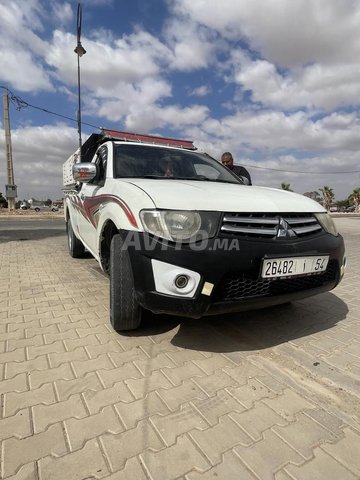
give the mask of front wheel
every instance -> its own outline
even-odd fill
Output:
[[[85,251],[85,248],[82,243],[75,235],[73,231],[72,226],[70,219],[67,222],[66,227],[67,231],[68,245],[70,256],[74,258],[80,258],[84,255]]]
[[[114,330],[119,331],[136,329],[141,324],[142,309],[140,305],[136,302],[133,275],[129,255],[127,250],[123,248],[123,241],[118,233],[112,237],[110,249],[110,319]]]

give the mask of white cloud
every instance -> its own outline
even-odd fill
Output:
[[[317,156],[307,156],[300,159],[293,155],[272,155],[271,151],[263,154],[261,160],[255,160],[248,156],[248,149],[239,147],[236,142],[221,140],[199,141],[195,134],[195,145],[202,150],[206,151],[219,161],[223,151],[232,151],[236,164],[245,166],[251,175],[253,184],[280,189],[282,182],[289,183],[295,192],[300,193],[317,190],[325,185],[329,185],[334,189],[336,200],[346,199],[353,189],[358,188],[360,184],[360,173],[350,173],[359,172],[360,156],[357,152],[338,151],[336,155],[330,153]]]
[[[211,93],[211,88],[207,85],[202,85],[192,90],[189,94],[189,96],[197,96],[202,97],[207,95]]]
[[[88,90],[87,94],[83,96],[84,112],[88,114],[95,114],[109,120],[117,122],[123,122],[130,130],[148,131],[163,127],[177,128],[183,125],[193,124],[197,121],[203,121],[207,115],[207,107],[195,105],[184,108],[176,106],[161,106],[164,99],[171,96],[171,84],[161,77],[162,65],[173,61],[172,51],[150,34],[141,30],[137,30],[133,34],[116,39],[110,44],[96,42],[87,38],[82,38],[82,44],[91,55],[86,54],[81,59],[81,70],[82,86]],[[72,52],[75,39],[73,35],[55,30],[52,47],[46,57],[47,61],[54,69],[57,79],[70,85],[76,84],[76,57]]]
[[[95,30],[91,30],[87,36],[89,38],[95,42],[97,43],[110,45],[114,43],[116,39],[114,32],[112,30],[99,26],[100,27]]]
[[[42,18],[41,6],[39,2],[34,0],[25,3],[16,1],[0,4],[0,21],[1,25],[0,48],[0,63],[2,66],[0,76],[0,81],[21,91],[51,90],[52,87],[49,75],[41,61],[41,56],[46,49],[46,43],[33,31],[42,30],[41,18]]]
[[[288,109],[304,108],[328,110],[357,103],[360,89],[360,78],[358,74],[358,59],[360,55],[360,45],[358,33],[358,27],[360,19],[360,3],[345,1],[330,2],[326,0],[299,0],[292,2],[285,0],[225,0],[221,2],[198,0],[179,0],[172,2],[173,10],[191,23],[199,22],[198,30],[204,26],[215,31],[229,41],[230,61],[227,65],[234,73],[235,80],[240,83],[243,89],[251,92],[253,101],[266,106]],[[251,61],[244,52],[247,44],[250,48],[253,54]]]
[[[235,80],[246,90],[251,91],[253,101],[269,106],[287,110],[305,107],[309,109],[323,109],[329,111],[335,108],[353,104],[358,102],[360,86],[360,79],[357,74],[358,67],[354,65],[348,65],[338,70],[318,64],[306,66],[305,68],[281,74],[274,64],[264,60],[258,60],[252,61],[241,56],[239,62],[238,57],[234,55]]]
[[[161,107],[154,105],[141,111],[137,111],[133,110],[127,117],[125,123],[126,127],[130,130],[145,131],[153,132],[157,129],[166,127],[178,131],[178,132],[185,129],[202,123],[207,118],[208,112],[208,108],[200,105],[195,105],[183,108],[174,105],[170,106]]]
[[[74,17],[72,8],[70,3],[66,2],[54,2],[52,5],[52,10],[54,18],[54,20],[62,25],[65,25],[69,23],[73,18]]]
[[[327,184],[334,189],[336,200],[346,199],[353,189],[357,188],[360,183],[360,173],[340,173],[345,172],[359,171],[359,155],[355,152],[339,152],[336,156],[330,154],[322,156],[307,157],[300,160],[290,155],[271,158],[261,162],[259,166],[265,169],[259,169],[251,167],[247,167],[251,174],[255,184],[279,188],[282,182],[290,183],[292,189],[298,193],[302,193],[317,190]],[[247,158],[242,158],[240,154],[236,157],[239,163],[253,165],[257,163]],[[322,172],[321,174],[311,172]],[[299,171],[305,173],[296,173]],[[274,170],[266,170],[268,168]]]
[[[43,26],[42,21],[44,17],[44,13],[40,0],[28,0],[25,2],[21,0],[13,0],[9,2],[2,0],[0,4],[0,16],[3,22],[2,27],[7,28],[7,26],[11,26],[17,28],[19,23],[27,27],[32,30],[39,31],[43,31]],[[21,37],[22,31],[16,31],[12,34],[19,34]]]
[[[247,149],[251,151],[264,151],[264,156],[271,152],[277,152],[284,150],[320,152],[339,151],[357,152],[360,148],[360,126],[355,114],[344,114],[334,113],[329,116],[316,120],[312,120],[303,112],[299,112],[288,115],[278,111],[244,111],[225,117],[220,120],[206,119],[198,129],[207,136],[207,140],[220,141],[230,143],[238,149]]]
[[[356,114],[347,114],[333,113],[322,118],[313,120],[302,111],[287,116],[282,112],[246,111],[227,116],[219,120],[208,118],[201,124],[184,130],[184,135],[195,139],[195,144],[218,159],[225,150],[234,153],[235,163],[248,165],[255,184],[280,188],[281,182],[291,183],[292,188],[299,193],[315,190],[325,185],[334,187],[337,199],[346,198],[352,190],[360,185],[360,173],[350,173],[360,170],[360,127]],[[333,174],[330,172],[350,172]],[[320,174],[314,174],[310,172],[323,172]]]
[[[182,18],[178,18],[169,22],[165,30],[165,35],[166,39],[173,51],[173,58],[170,62],[170,68],[182,71],[190,71],[208,67],[214,59],[215,52],[218,47],[214,41],[214,36],[212,32],[205,28],[198,25],[190,20]]]
[[[183,108],[174,105],[163,107],[158,113],[159,117],[163,119],[165,123],[173,127],[177,127],[182,128],[188,125],[198,125],[203,123],[207,117],[209,112],[207,107],[200,105],[195,105]]]
[[[123,82],[133,83],[158,74],[160,70],[160,64],[169,52],[157,39],[149,34],[140,31],[135,34],[118,39],[111,44],[96,42],[85,37],[82,38],[82,44],[88,53],[81,58],[82,84],[99,95],[108,97],[115,96],[119,86]],[[77,81],[77,58],[73,51],[76,44],[76,39],[74,35],[57,30],[54,33],[51,47],[46,56],[47,63],[55,69],[56,75],[59,80],[69,85],[75,85]]]
[[[135,84],[135,85],[126,83],[118,84],[118,90],[112,98],[105,98],[105,92],[102,100],[96,99],[93,104],[92,111],[97,110],[97,114],[113,121],[118,121],[130,114],[140,118],[146,110],[152,109],[155,103],[162,98],[170,96],[171,92],[171,88],[169,84],[162,80],[149,78]],[[101,96],[102,90],[96,93]]]
[[[331,64],[343,63],[345,59],[351,62],[354,57],[359,57],[360,49],[360,44],[358,40],[358,29],[360,13],[360,6],[358,2],[352,2],[341,0],[333,3],[326,0],[299,0],[295,2],[284,0],[225,0],[221,2],[202,0],[173,0],[172,4],[175,11],[221,33],[224,37],[237,40],[246,39],[254,50],[259,51],[266,58],[272,62],[288,67],[292,67],[306,64],[310,61],[318,61]]]
[[[0,42],[0,64],[3,66],[0,78],[2,83],[17,90],[29,92],[40,90],[45,90],[49,91],[53,89],[48,76],[43,68],[39,67],[34,61],[34,57],[30,53],[18,48],[14,44],[14,50],[10,52],[9,50],[1,48],[1,40]]]

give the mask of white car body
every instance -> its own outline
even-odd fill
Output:
[[[64,210],[68,228],[70,253],[75,257],[85,246],[99,262],[104,271],[111,272],[111,265],[115,260],[111,257],[110,244],[114,235],[122,237],[122,243],[131,232],[140,244],[150,236],[155,245],[154,252],[144,249],[129,248],[129,259],[122,260],[133,279],[131,292],[134,302],[153,311],[187,315],[197,317],[211,312],[210,301],[222,287],[218,286],[229,273],[234,273],[236,265],[244,263],[244,274],[253,278],[260,277],[259,283],[267,289],[264,268],[266,258],[276,258],[272,263],[287,272],[269,275],[269,279],[279,281],[281,289],[292,273],[287,271],[289,261],[294,263],[294,276],[299,277],[299,261],[304,263],[303,271],[308,275],[326,273],[328,263],[333,265],[333,276],[321,285],[318,280],[309,279],[308,291],[279,297],[273,293],[266,293],[266,299],[259,299],[259,306],[280,303],[292,298],[302,298],[334,287],[342,277],[345,260],[342,238],[335,232],[323,206],[307,197],[279,189],[244,185],[223,167],[208,157],[180,147],[152,142],[122,141],[117,138],[96,138],[98,147],[89,144],[88,150],[93,149],[92,161],[78,163],[77,152],[64,163],[64,184],[66,195]],[[196,173],[194,177],[179,177],[166,178],[155,175],[132,176],[130,172],[144,167],[147,154],[151,156],[155,165],[158,157],[171,158],[172,163],[190,158]],[[198,240],[190,240],[175,246],[175,238],[168,228],[185,228],[181,221],[205,223],[212,232],[209,245],[195,256],[190,249],[198,244]],[[254,307],[254,301],[238,297],[216,302],[214,313]],[[135,328],[136,322],[122,324],[122,312],[113,323],[115,329]],[[229,251],[229,242],[239,240],[241,253]],[[156,221],[165,229],[163,233],[154,235],[151,225]],[[142,268],[146,269],[147,285],[143,284],[140,272]],[[136,148],[146,156],[128,157]],[[170,238],[170,245],[164,255],[159,252]],[[315,272],[315,262],[322,265],[323,272]],[[212,272],[207,265],[213,261],[217,264]],[[118,174],[128,165],[129,173]],[[221,253],[214,248],[222,242]],[[226,271],[221,271],[221,265],[227,265]],[[189,306],[189,300],[193,301],[193,311]],[[174,287],[179,277],[179,287]],[[218,219],[217,231],[214,220]],[[78,172],[75,179],[72,171]],[[202,173],[208,172],[209,178]],[[116,297],[116,288],[112,295]]]

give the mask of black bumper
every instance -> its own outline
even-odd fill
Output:
[[[343,239],[340,235],[336,237],[329,234],[321,233],[311,238],[279,240],[248,239],[225,237],[209,240],[206,246],[202,245],[176,245],[152,238],[147,234],[140,232],[131,232],[131,240],[128,249],[132,266],[137,300],[141,306],[153,312],[197,318],[208,315],[262,308],[308,297],[333,289],[341,279],[341,268],[345,252]],[[329,255],[329,263],[326,271],[320,274],[272,280],[259,278],[263,258],[270,257],[310,256],[312,255]],[[178,266],[197,272],[201,275],[201,281],[193,298],[183,298],[156,292],[151,262],[152,259]],[[205,281],[214,285],[211,295],[207,296],[201,293]],[[125,242],[129,232],[122,232]]]

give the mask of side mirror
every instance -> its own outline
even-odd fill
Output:
[[[87,163],[83,162],[85,163],[78,163],[74,164],[72,169],[73,171],[73,176],[75,181],[83,183],[89,182],[91,180],[96,176],[97,172],[97,168],[95,164],[93,163]]]

